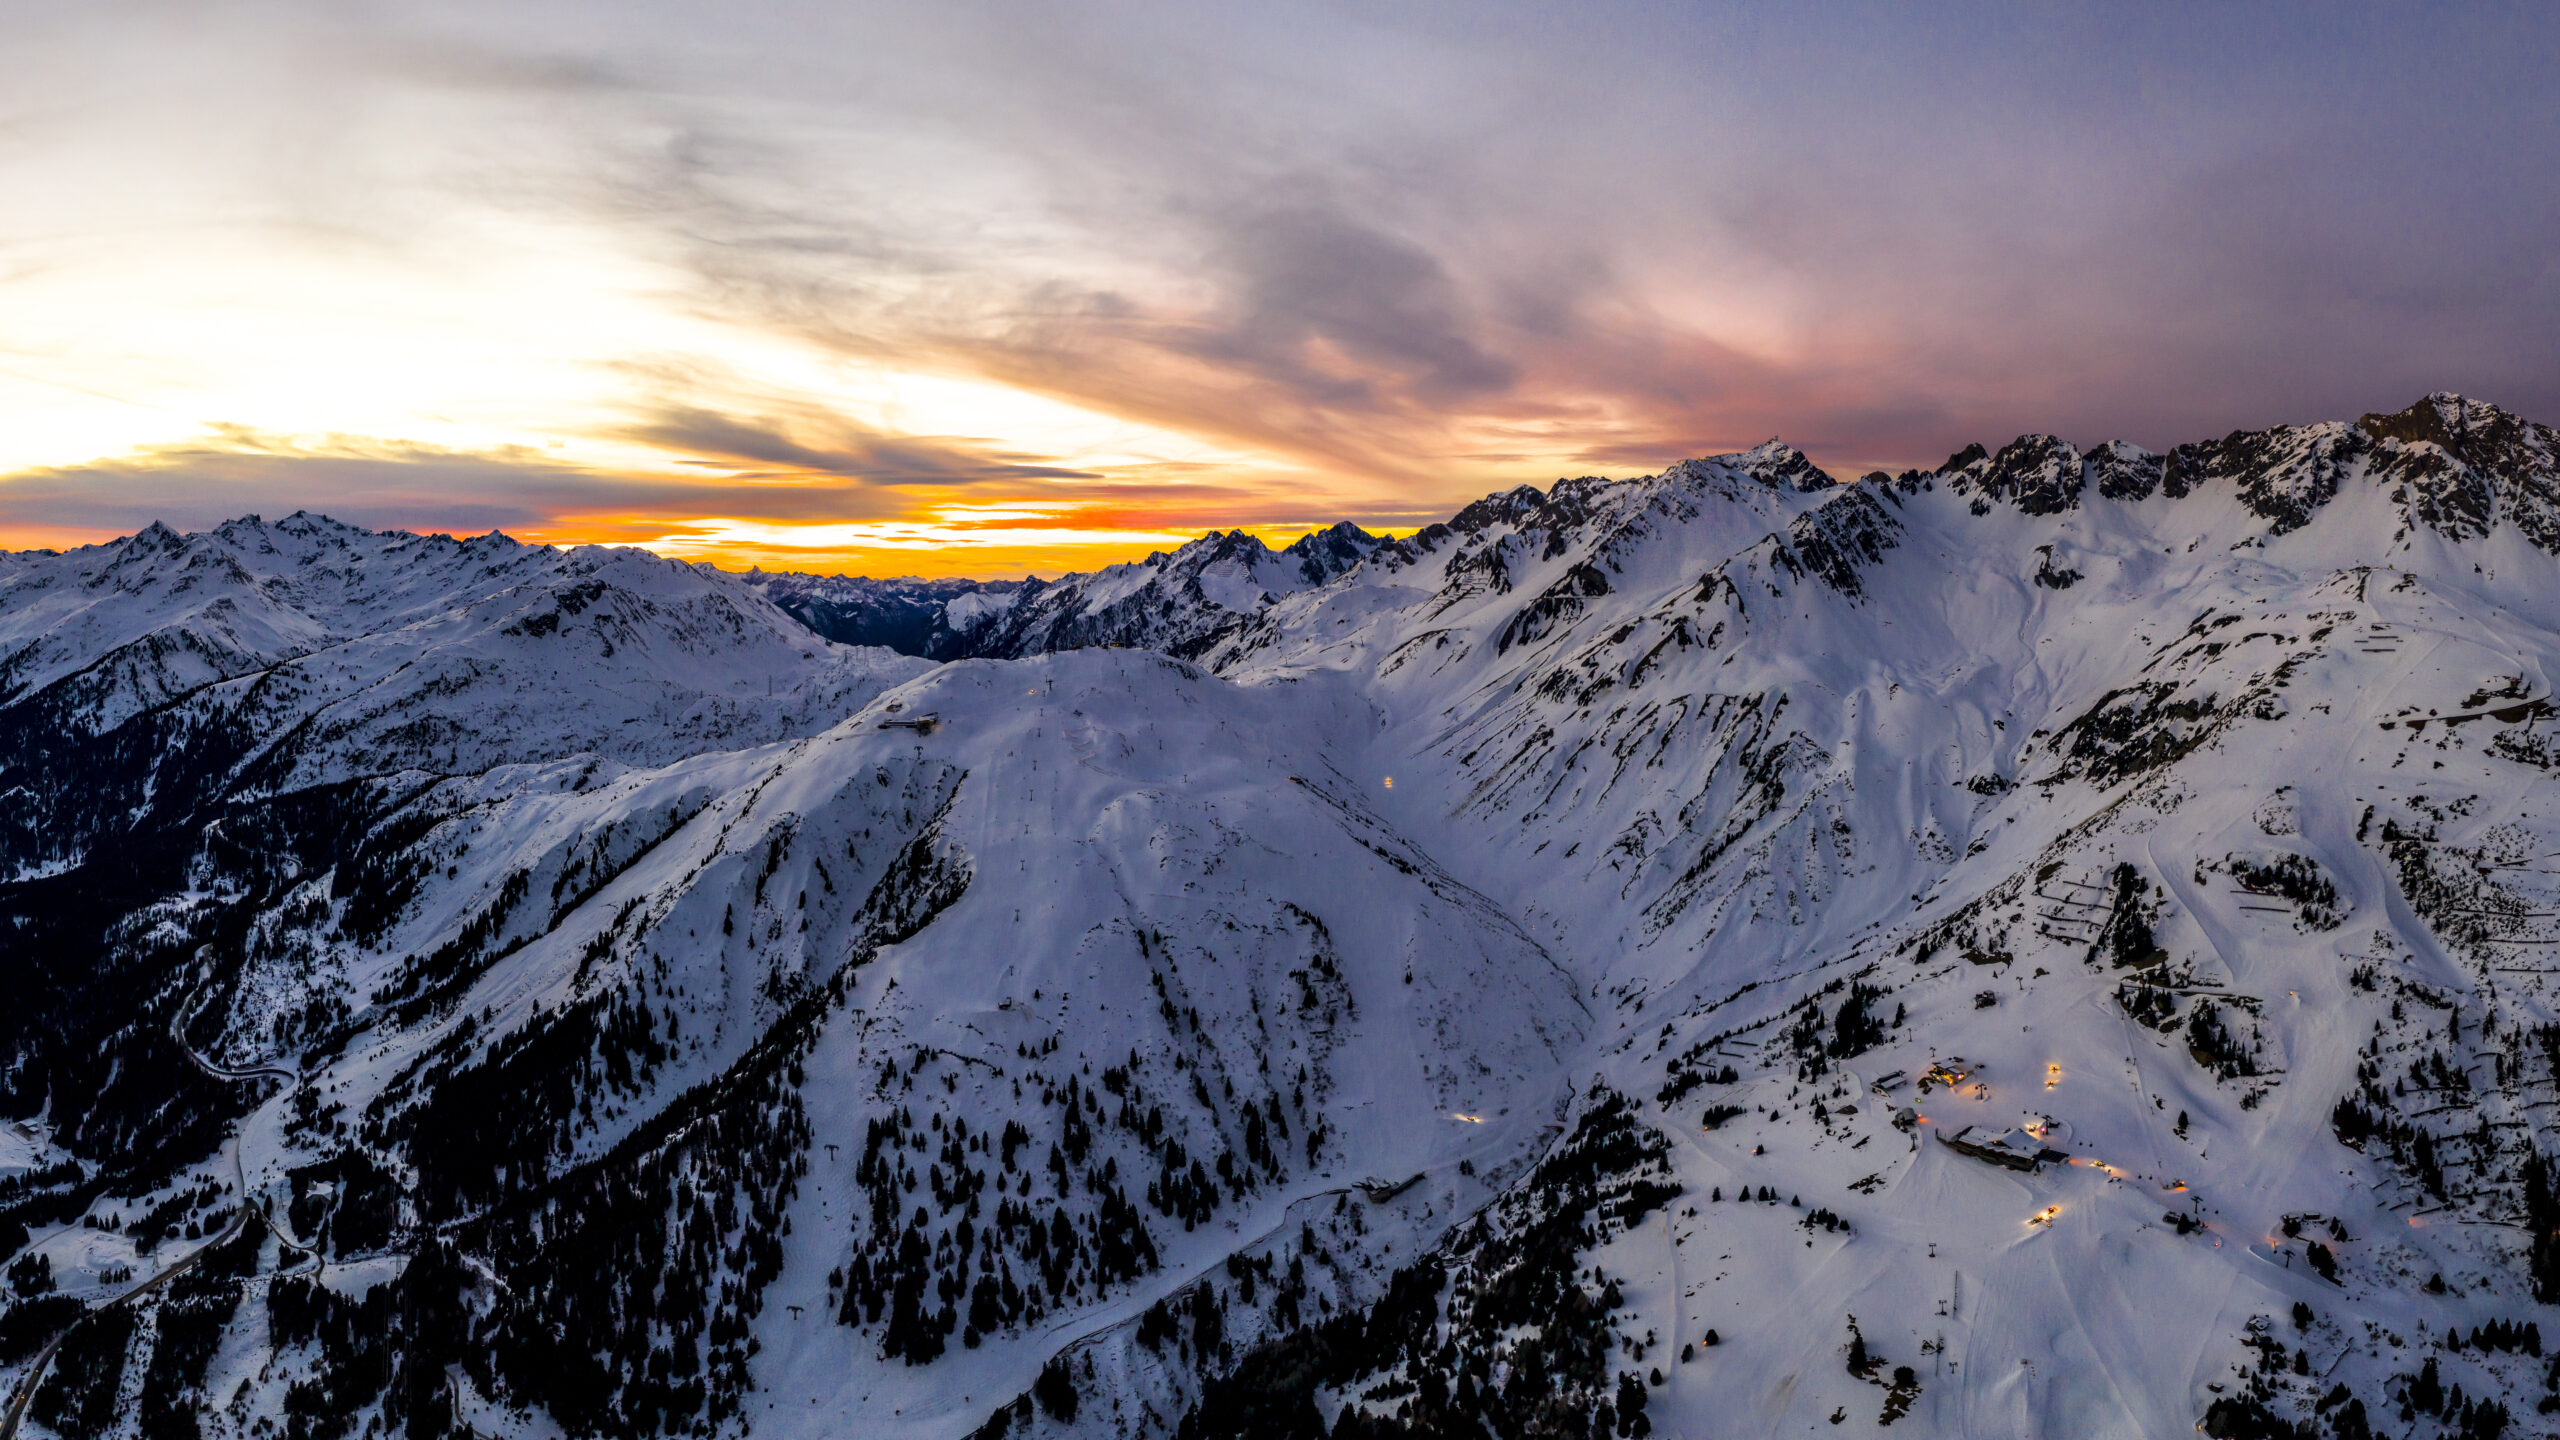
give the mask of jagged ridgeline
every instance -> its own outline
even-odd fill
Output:
[[[1053,583],[923,582],[724,572],[638,554],[363,531],[308,515],[0,559],[0,1100],[0,1378],[28,1435],[1644,1436],[1790,1432],[2472,1436],[2560,1431],[2560,1362],[2542,1351],[2560,1289],[2560,843],[2551,683],[2560,666],[2560,436],[2486,404],[2441,394],[2402,411],[2151,450],[2036,436],[1842,484],[1779,442],[1642,477],[1513,488],[1393,540],[1341,524],[1275,550],[1241,531]]]

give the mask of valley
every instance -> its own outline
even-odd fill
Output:
[[[1632,479],[1512,489],[1392,540],[1340,525],[1277,551],[1238,531],[1089,575],[992,587],[733,574],[638,553],[360,530],[308,515],[0,559],[0,1076],[0,1365],[15,1434],[1168,1436],[2389,1435],[2558,1433],[2560,1197],[2543,1137],[2560,1124],[2560,832],[2550,694],[2560,667],[2560,433],[2443,393],[2400,411],[2150,451],[2029,436],[1925,470],[1839,481],[1778,442]]]

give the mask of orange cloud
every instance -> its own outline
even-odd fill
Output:
[[[1323,489],[1276,473],[1221,474],[1207,467],[1177,466],[1120,478],[1009,456],[990,458],[966,446],[924,437],[875,437],[835,450],[811,449],[763,427],[687,416],[688,434],[722,441],[664,452],[665,471],[622,470],[572,464],[531,448],[480,453],[340,436],[301,441],[230,429],[186,445],[150,447],[109,461],[0,475],[0,548],[62,548],[106,540],[158,521],[198,530],[239,515],[317,510],[354,524],[468,534],[496,528],[540,544],[634,544],[690,560],[843,573],[994,577],[1060,573],[1141,558],[1212,529],[1241,528],[1282,541],[1340,517]],[[740,460],[782,465],[774,470],[725,468]]]

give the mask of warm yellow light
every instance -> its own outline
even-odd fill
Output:
[[[684,533],[671,533],[643,542],[644,548],[682,558],[703,558],[738,550],[838,552],[860,550],[935,550],[951,547],[1023,549],[1136,544],[1179,545],[1197,537],[1177,532],[1089,529],[1069,527],[983,527],[932,520],[795,524],[713,517],[683,521]]]
[[[340,236],[229,226],[168,243],[159,225],[24,241],[0,286],[10,325],[0,341],[0,483],[14,473],[109,463],[167,469],[200,452],[378,460],[436,451],[592,478],[606,510],[554,509],[518,533],[559,543],[647,541],[663,553],[737,563],[788,556],[813,565],[864,552],[1003,551],[974,567],[985,573],[1083,568],[1185,543],[1227,514],[1162,520],[1164,484],[1212,480],[1208,500],[1172,501],[1228,513],[1268,493],[1276,506],[1336,514],[1357,504],[1288,457],[1040,393],[1022,385],[957,373],[966,356],[851,357],[786,325],[714,313],[689,299],[685,268],[635,253],[628,236],[588,223],[500,211],[440,216],[435,233],[398,247],[349,244]],[[794,525],[757,506],[775,484],[835,486],[859,521]],[[667,417],[706,415],[773,438],[786,459],[730,454]],[[735,485],[735,506],[650,510],[652,483]],[[901,447],[965,470],[939,491],[898,470]],[[312,507],[363,506],[357,495],[311,494]],[[824,461],[814,477],[789,463],[793,445]],[[784,513],[831,522],[818,500]],[[874,468],[866,436],[889,453]]]
[[[691,559],[889,573],[1050,574],[1135,558],[1219,525],[1279,540],[1346,516],[1443,510],[1489,488],[1591,469],[1595,452],[1665,462],[1719,428],[1737,443],[1760,434],[1592,368],[1569,343],[1476,402],[1334,406],[1216,350],[1225,291],[1182,242],[1105,233],[1050,207],[1010,169],[902,130],[887,147],[775,101],[772,168],[658,170],[658,112],[612,89],[464,82],[441,61],[358,75],[331,63],[325,124],[288,126],[304,90],[246,59],[277,48],[244,40],[238,63],[168,65],[155,40],[83,74],[38,64],[13,94],[26,134],[0,152],[0,488],[39,471],[82,468],[79,485],[185,497],[171,521],[302,503],[355,521],[455,527],[499,522],[540,542],[635,543]],[[1588,295],[1591,333],[1639,335],[1677,372],[1702,359],[1795,367],[1817,342],[1827,367],[1867,361],[1803,322],[1804,288],[1781,267],[1674,246]],[[1315,323],[1295,364],[1391,398],[1400,366],[1327,343]],[[235,502],[190,467],[206,454],[252,459]],[[592,102],[640,128],[589,130],[558,107]],[[819,185],[776,181],[802,143]],[[128,526],[129,508],[102,504],[99,525]]]

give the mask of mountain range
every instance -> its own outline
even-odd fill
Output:
[[[2151,450],[2035,436],[1843,482],[1779,442],[1642,477],[1512,488],[1396,539],[1339,524],[1276,550],[1239,531],[1094,573],[993,585],[727,572],[629,551],[366,531],[308,514],[0,558],[0,1361],[12,1429],[71,1436],[1706,1436],[1823,1433],[2318,1436],[2560,1433],[2560,1367],[2537,1326],[2558,1300],[2560,826],[2550,677],[2560,673],[2560,431],[2441,393],[2402,410]]]

